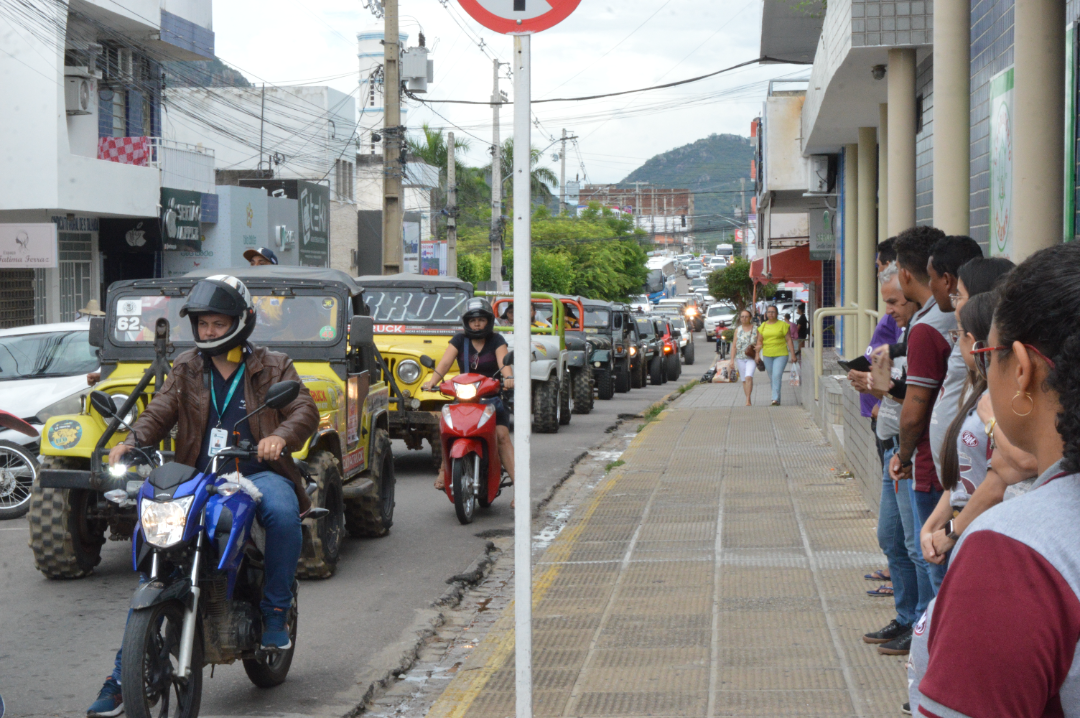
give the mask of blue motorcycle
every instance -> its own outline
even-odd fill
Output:
[[[122,646],[122,687],[125,710],[130,718],[149,718],[155,711],[159,717],[196,718],[200,709],[203,665],[228,664],[240,659],[249,678],[257,687],[273,687],[285,681],[295,651],[298,613],[297,584],[293,583],[293,600],[287,621],[292,646],[285,650],[265,651],[260,648],[263,569],[262,534],[256,520],[257,487],[231,467],[257,456],[256,447],[245,441],[220,450],[205,473],[178,463],[166,463],[154,447],[140,447],[127,454],[130,463],[109,468],[115,478],[128,477],[127,488],[106,492],[105,498],[123,507],[135,505],[138,521],[132,543],[134,569],[148,577],[134,594]],[[280,409],[292,402],[299,393],[300,383],[288,380],[269,387],[265,403],[240,422],[267,408]],[[118,416],[111,396],[93,391],[90,402],[105,419]],[[315,508],[308,515],[326,512]]]

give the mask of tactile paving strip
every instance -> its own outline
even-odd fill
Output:
[[[741,385],[709,385],[695,388],[642,431],[622,458],[626,464],[611,471],[536,564],[534,619],[534,714],[540,716],[868,716],[895,714],[903,700],[906,682],[901,660],[881,656],[861,641],[861,633],[879,628],[891,618],[891,602],[865,597],[862,574],[882,565],[872,517],[853,483],[838,477],[831,449],[785,386],[785,407],[768,407],[768,389],[756,388],[753,408],[743,408]],[[472,656],[429,715],[502,718],[514,714],[512,606],[483,642],[494,646]]]

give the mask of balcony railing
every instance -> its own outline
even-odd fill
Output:
[[[161,186],[165,187],[211,193],[215,193],[215,154],[213,149],[160,138],[149,138],[150,148],[149,164],[161,170]]]

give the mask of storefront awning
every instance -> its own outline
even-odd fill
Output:
[[[768,271],[766,275],[764,258],[754,259],[751,265],[750,275],[755,283],[761,283],[798,282],[803,283],[820,282],[822,277],[821,261],[811,260],[809,256],[809,244],[772,254],[769,258]]]

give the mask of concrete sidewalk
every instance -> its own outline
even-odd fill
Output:
[[[894,716],[905,698],[904,658],[882,656],[860,638],[893,618],[892,599],[867,597],[863,575],[885,565],[875,537],[875,520],[852,480],[841,474],[832,450],[785,382],[784,407],[768,407],[768,385],[757,382],[754,407],[744,407],[741,385],[702,385],[693,388],[633,439],[622,460],[585,498],[538,561],[534,574],[534,713],[543,716]],[[514,715],[514,623],[511,603],[472,651],[427,715],[501,718]]]

